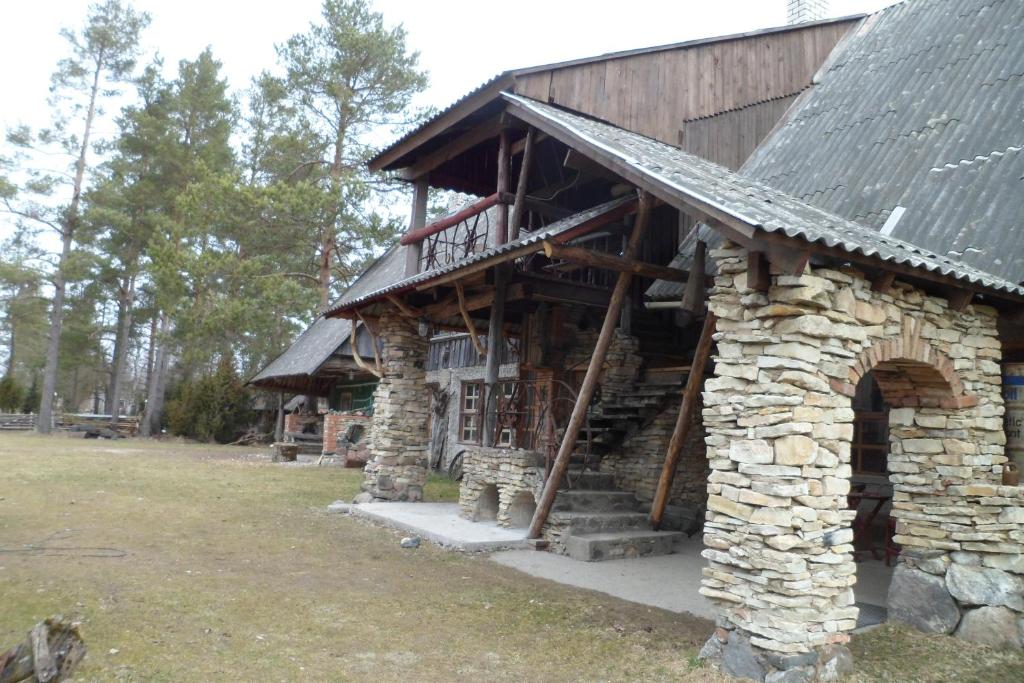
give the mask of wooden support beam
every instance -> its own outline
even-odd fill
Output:
[[[695,246],[694,259],[682,298],[681,305],[682,309],[694,315],[698,315],[703,307],[706,293],[705,279],[707,243],[699,240]]]
[[[474,324],[467,309],[465,299],[462,283],[456,280],[455,284],[459,305],[459,309],[471,338],[474,347],[479,355],[483,356],[486,352],[480,341]]]
[[[506,287],[509,277],[510,264],[502,264],[495,269],[494,299],[490,311],[485,369],[485,408],[483,424],[483,446],[494,447],[496,440],[497,412],[498,393],[497,388],[503,342],[502,328],[504,321]]]
[[[592,160],[586,156],[570,148],[567,153],[563,165],[568,168],[579,171],[581,174],[593,177],[603,178],[612,182],[621,182],[622,178],[599,163]]]
[[[429,189],[426,177],[416,178],[414,183],[411,213],[408,234],[412,234],[420,230],[425,226],[428,194]],[[404,277],[410,277],[418,273],[420,269],[420,262],[422,255],[422,241],[414,241],[399,247],[404,250]]]
[[[576,305],[594,307],[603,309],[607,307],[610,301],[611,291],[605,288],[573,282],[551,277],[526,273],[517,273],[513,280],[515,284],[526,287],[525,299],[538,302],[557,303],[566,303]],[[510,294],[506,300],[513,299]]]
[[[764,293],[768,291],[771,281],[769,263],[768,259],[763,252],[748,252],[747,277],[747,287],[756,291]]]
[[[411,166],[399,171],[398,176],[405,180],[411,180],[419,178],[441,165],[467,151],[474,146],[498,136],[503,128],[503,124],[500,116],[495,116],[463,134],[434,152],[424,157]]]
[[[539,538],[549,515],[576,444],[580,430],[586,417],[588,408],[595,392],[605,359],[614,334],[620,311],[629,289],[632,278],[631,272],[622,272],[618,276],[590,362],[557,454],[545,484],[528,532],[528,538]],[[653,204],[653,196],[641,191],[638,215],[624,256],[628,259],[635,258],[647,229]]]
[[[512,144],[510,148],[512,157],[514,157],[525,152],[525,149],[528,143],[527,141],[527,137],[524,137]],[[531,127],[529,129],[535,132],[533,143],[534,144],[540,143],[548,137],[547,135]]]
[[[509,133],[508,129],[503,129],[499,136],[499,146],[497,162],[497,184],[496,193],[500,196],[509,193],[510,181],[510,146]],[[497,212],[496,229],[496,245],[502,245],[508,241],[509,231],[508,224],[509,216],[508,205],[499,203]]]
[[[530,127],[526,135],[522,161],[519,174],[512,213],[509,236],[512,241],[518,238],[524,213],[524,205],[532,160],[534,141],[537,129]]]
[[[535,243],[511,249],[507,252],[492,257],[443,275],[417,286],[417,290],[422,291],[463,279],[469,275],[487,270],[499,263],[510,261],[542,250],[542,245]],[[564,243],[584,234],[591,232],[618,221],[625,216],[636,212],[638,204],[636,200],[631,200],[618,205],[581,223],[575,227],[559,234],[553,241],[559,243]]]
[[[383,378],[383,372],[377,368],[369,366],[361,356],[359,353],[357,340],[354,333],[353,335],[351,346],[353,359],[358,367],[367,372],[371,373],[379,379]]]
[[[688,274],[684,271],[677,269],[653,264],[625,257],[578,247],[559,244],[545,240],[543,244],[545,255],[549,258],[555,258],[588,266],[648,277],[654,279],[663,279],[678,282],[687,282]]]
[[[377,373],[378,378],[383,376],[383,369],[378,347],[378,338],[369,324],[360,311],[356,308],[356,313],[370,337]],[[352,335],[351,346],[356,351],[358,344],[358,340],[355,335]]]
[[[704,322],[688,377],[676,423],[671,437],[659,482],[651,508],[650,519],[653,529],[657,530],[661,524],[681,452],[691,425],[693,413],[699,401],[699,395],[703,384],[705,368],[710,355],[716,320],[714,313],[709,311]]]
[[[895,280],[896,273],[892,271],[882,271],[871,279],[871,290],[883,294],[889,293]]]
[[[961,288],[951,288],[947,295],[948,302],[951,309],[957,312],[963,312],[971,302],[974,296],[975,292],[969,289]]]
[[[433,321],[440,321],[460,314],[461,310],[457,295],[453,295],[437,303],[426,306],[420,310],[421,316]],[[482,291],[464,294],[464,308],[470,312],[491,306],[495,299],[495,289],[489,289]],[[522,283],[514,283],[507,286],[505,298],[506,302],[522,300],[528,296],[527,287]]]
[[[412,230],[402,237],[400,241],[401,246],[417,243],[434,234],[455,226],[500,203],[507,200],[507,193],[494,193],[451,215],[416,230]]]
[[[409,305],[393,294],[388,294],[387,298],[404,316],[412,318],[419,318],[423,317],[423,311],[420,310]]]

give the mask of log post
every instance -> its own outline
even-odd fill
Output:
[[[414,181],[412,208],[409,227],[409,234],[421,229],[425,226],[428,192],[428,184],[425,176]],[[405,252],[404,277],[409,277],[416,275],[419,271],[422,254],[422,242],[413,242],[404,246]]]
[[[705,283],[706,251],[706,242],[698,241],[695,246],[694,259],[688,276],[681,303],[681,308],[695,316],[699,315],[705,299],[706,290]]]
[[[514,201],[510,228],[509,239],[514,240],[518,238],[520,231],[529,176],[530,167],[532,160],[534,141],[537,130],[530,126],[526,137]]]
[[[474,347],[479,355],[483,356],[486,352],[480,341],[474,324],[470,316],[466,301],[463,287],[461,281],[456,280],[454,284],[456,289],[460,313],[466,326]]]
[[[497,164],[497,193],[500,198],[506,196],[509,190],[510,145],[508,131],[506,129],[501,131],[499,138],[499,146]],[[505,244],[508,240],[508,227],[509,213],[507,204],[503,202],[498,204],[496,227],[496,245]]]
[[[631,273],[622,272],[618,276],[598,339],[568,424],[533,517],[527,537],[533,539],[539,537],[552,507],[568,465],[591,401],[597,386],[599,376],[618,321],[622,305],[626,297],[633,277]],[[631,259],[635,257],[647,229],[654,198],[645,191],[641,191],[638,215],[626,249],[625,257]]]
[[[660,527],[683,445],[690,429],[693,414],[703,382],[706,363],[709,359],[715,327],[715,314],[709,311],[705,319],[683,395],[679,413],[671,438],[659,482],[651,508],[650,519],[652,527],[655,531]]]
[[[508,272],[507,264],[499,264],[495,269],[495,292],[490,314],[487,342],[485,373],[485,410],[483,424],[483,446],[493,447],[497,440],[496,436],[498,397],[497,388],[503,343],[502,330],[504,322],[504,313]]]

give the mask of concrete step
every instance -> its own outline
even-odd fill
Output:
[[[654,531],[649,530],[628,530],[613,532],[573,535],[568,538],[566,549],[571,558],[583,561],[598,561],[671,554],[674,549],[674,544],[685,536],[681,533],[670,531]]]
[[[569,534],[575,536],[637,530],[651,530],[648,515],[641,512],[616,512],[586,513],[568,512],[566,513],[556,513],[561,521],[567,525]]]
[[[639,502],[632,492],[603,490],[563,490],[558,492],[552,510],[559,512],[633,512],[638,508]]]
[[[576,490],[612,490],[615,488],[614,483],[614,478],[612,474],[592,471],[578,471],[568,470],[562,484],[564,488],[570,488]]]

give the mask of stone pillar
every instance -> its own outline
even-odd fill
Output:
[[[727,673],[762,680],[776,670],[802,669],[801,676],[827,678],[851,664],[846,644],[857,620],[851,522],[856,513],[846,508],[851,476],[852,398],[856,384],[868,372],[873,372],[892,410],[893,440],[890,467],[898,541],[907,549],[900,589],[920,613],[945,594],[944,633],[957,629],[967,604],[993,607],[971,618],[968,633],[984,632],[994,620],[1010,625],[1024,599],[1011,539],[1018,537],[1019,494],[996,484],[1004,462],[995,310],[977,304],[956,312],[946,301],[897,282],[889,293],[874,292],[862,272],[811,267],[798,277],[773,272],[767,293],[748,288],[746,252],[728,243],[713,253],[719,269],[709,305],[717,316],[715,375],[706,382],[703,415],[710,468],[704,556],[709,562],[700,591],[720,607],[719,627],[701,655],[722,660]],[[1005,572],[1005,581],[980,604],[982,590],[965,589],[963,578],[996,580],[995,571]],[[957,560],[982,566],[985,570],[945,569]],[[1015,630],[1004,643],[1021,635]]]
[[[370,435],[370,458],[364,469],[363,493],[357,500],[421,501],[428,468],[428,394],[425,379],[425,364],[428,340],[418,334],[416,323],[396,313],[387,312],[377,321],[376,330],[383,343],[382,359],[383,376],[374,394],[374,412]]]

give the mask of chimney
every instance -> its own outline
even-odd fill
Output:
[[[823,19],[827,17],[829,4],[828,0],[787,0],[787,24],[791,25]]]

